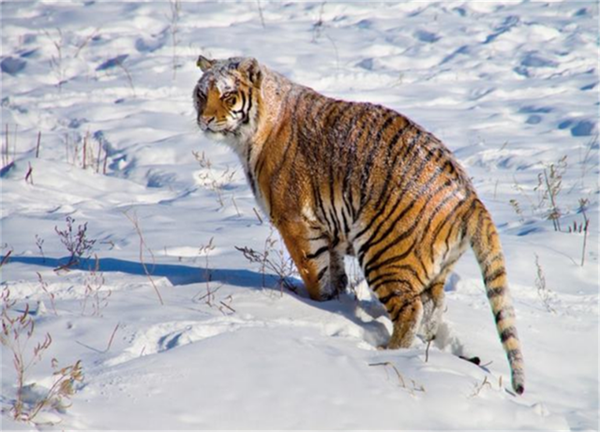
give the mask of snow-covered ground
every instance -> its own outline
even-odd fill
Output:
[[[70,408],[45,409],[28,424],[13,421],[10,411],[18,392],[12,351],[2,346],[1,429],[241,429],[598,430],[598,2],[591,1],[336,3],[280,2],[183,2],[177,15],[170,2],[39,2],[1,2],[2,78],[1,256],[10,258],[2,267],[1,291],[17,301],[6,313],[15,318],[29,305],[35,328],[24,354],[31,359],[35,344],[50,333],[53,342],[25,376],[23,399],[33,405],[56,380],[50,364],[55,357],[63,368],[81,359],[83,380],[75,383]],[[404,113],[440,137],[465,166],[498,225],[505,250],[526,364],[527,389],[521,398],[511,393],[508,366],[497,336],[477,264],[470,253],[463,258],[448,283],[444,331],[428,352],[420,340],[409,350],[381,351],[376,348],[388,339],[391,324],[349,260],[348,267],[358,286],[341,299],[319,304],[283,288],[258,264],[248,262],[234,246],[265,250],[276,263],[282,253],[266,221],[261,222],[234,153],[205,139],[196,129],[190,92],[201,74],[194,64],[198,54],[216,57],[253,56],[271,68],[333,97],[382,103]],[[57,232],[67,230],[67,216],[94,242],[91,260],[72,270],[55,271],[70,257]],[[548,185],[554,190],[561,231],[554,230]],[[481,367],[458,358],[480,356]],[[589,218],[588,234],[575,232],[583,223]]]

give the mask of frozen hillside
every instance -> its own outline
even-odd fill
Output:
[[[598,430],[598,230],[599,225],[598,60],[598,2],[591,1],[315,3],[305,2],[172,2],[1,2],[1,284],[2,320],[1,429],[81,430],[85,429],[241,429]],[[507,362],[496,332],[479,269],[471,253],[464,255],[447,284],[447,309],[441,334],[429,349],[419,340],[408,350],[382,351],[392,324],[361,278],[356,262],[346,261],[353,288],[339,299],[319,304],[308,299],[279,241],[255,203],[236,156],[228,148],[207,141],[197,129],[191,95],[200,72],[194,64],[199,53],[208,57],[251,56],[294,80],[333,97],[379,103],[402,112],[442,139],[465,167],[498,226],[505,251],[526,366],[526,393],[518,398],[512,393]],[[249,262],[237,248],[251,248],[267,260]],[[460,358],[480,357],[480,366]]]

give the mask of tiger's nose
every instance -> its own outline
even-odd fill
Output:
[[[198,124],[202,131],[205,131],[209,129],[209,125],[215,120],[215,116],[206,117],[208,116],[199,116],[198,123]]]

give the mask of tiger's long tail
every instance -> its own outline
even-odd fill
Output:
[[[515,314],[508,288],[508,283],[504,258],[497,230],[488,212],[482,203],[477,200],[475,211],[468,224],[467,232],[470,238],[471,245],[481,269],[484,280],[487,295],[493,313],[498,333],[507,356],[512,376],[512,387],[517,394],[523,394],[525,378],[523,357],[515,323]]]

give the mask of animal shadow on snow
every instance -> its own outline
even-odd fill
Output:
[[[221,282],[242,287],[253,288],[262,288],[262,274],[243,269],[212,269],[208,270],[200,266],[196,267],[173,264],[148,263],[145,268],[143,264],[139,262],[110,258],[98,258],[98,271],[107,273],[114,272],[143,276],[147,275],[146,271],[153,277],[164,277],[174,286],[206,282],[209,274],[210,281]],[[56,268],[67,262],[69,258],[48,258],[25,256],[11,256],[9,262],[17,262],[25,264]],[[72,268],[78,270],[85,271],[96,268],[96,259],[82,259],[80,265]]]
[[[212,282],[220,282],[245,288],[279,290],[278,283],[279,277],[274,275],[260,273],[245,269],[222,269],[216,268],[206,269],[200,266],[191,266],[175,264],[156,264],[146,264],[147,272],[153,277],[164,277],[174,286],[186,285],[207,282],[207,277]],[[297,289],[295,293],[285,291],[307,305],[326,311],[330,313],[343,316],[352,323],[363,328],[365,341],[376,346],[386,343],[389,336],[388,330],[377,318],[386,313],[378,301],[364,301],[356,302],[346,294],[342,294],[339,299],[325,302],[318,302],[310,299],[302,283],[297,279],[290,278],[286,280]],[[82,271],[94,270],[98,264],[98,271],[106,273],[115,272],[146,277],[147,274],[143,264],[139,262],[110,258],[100,258],[97,263],[92,259],[82,259],[80,264],[75,269]],[[69,261],[67,257],[61,258],[22,256],[10,256],[10,262],[53,268],[57,268]],[[357,313],[358,309],[365,313]]]

